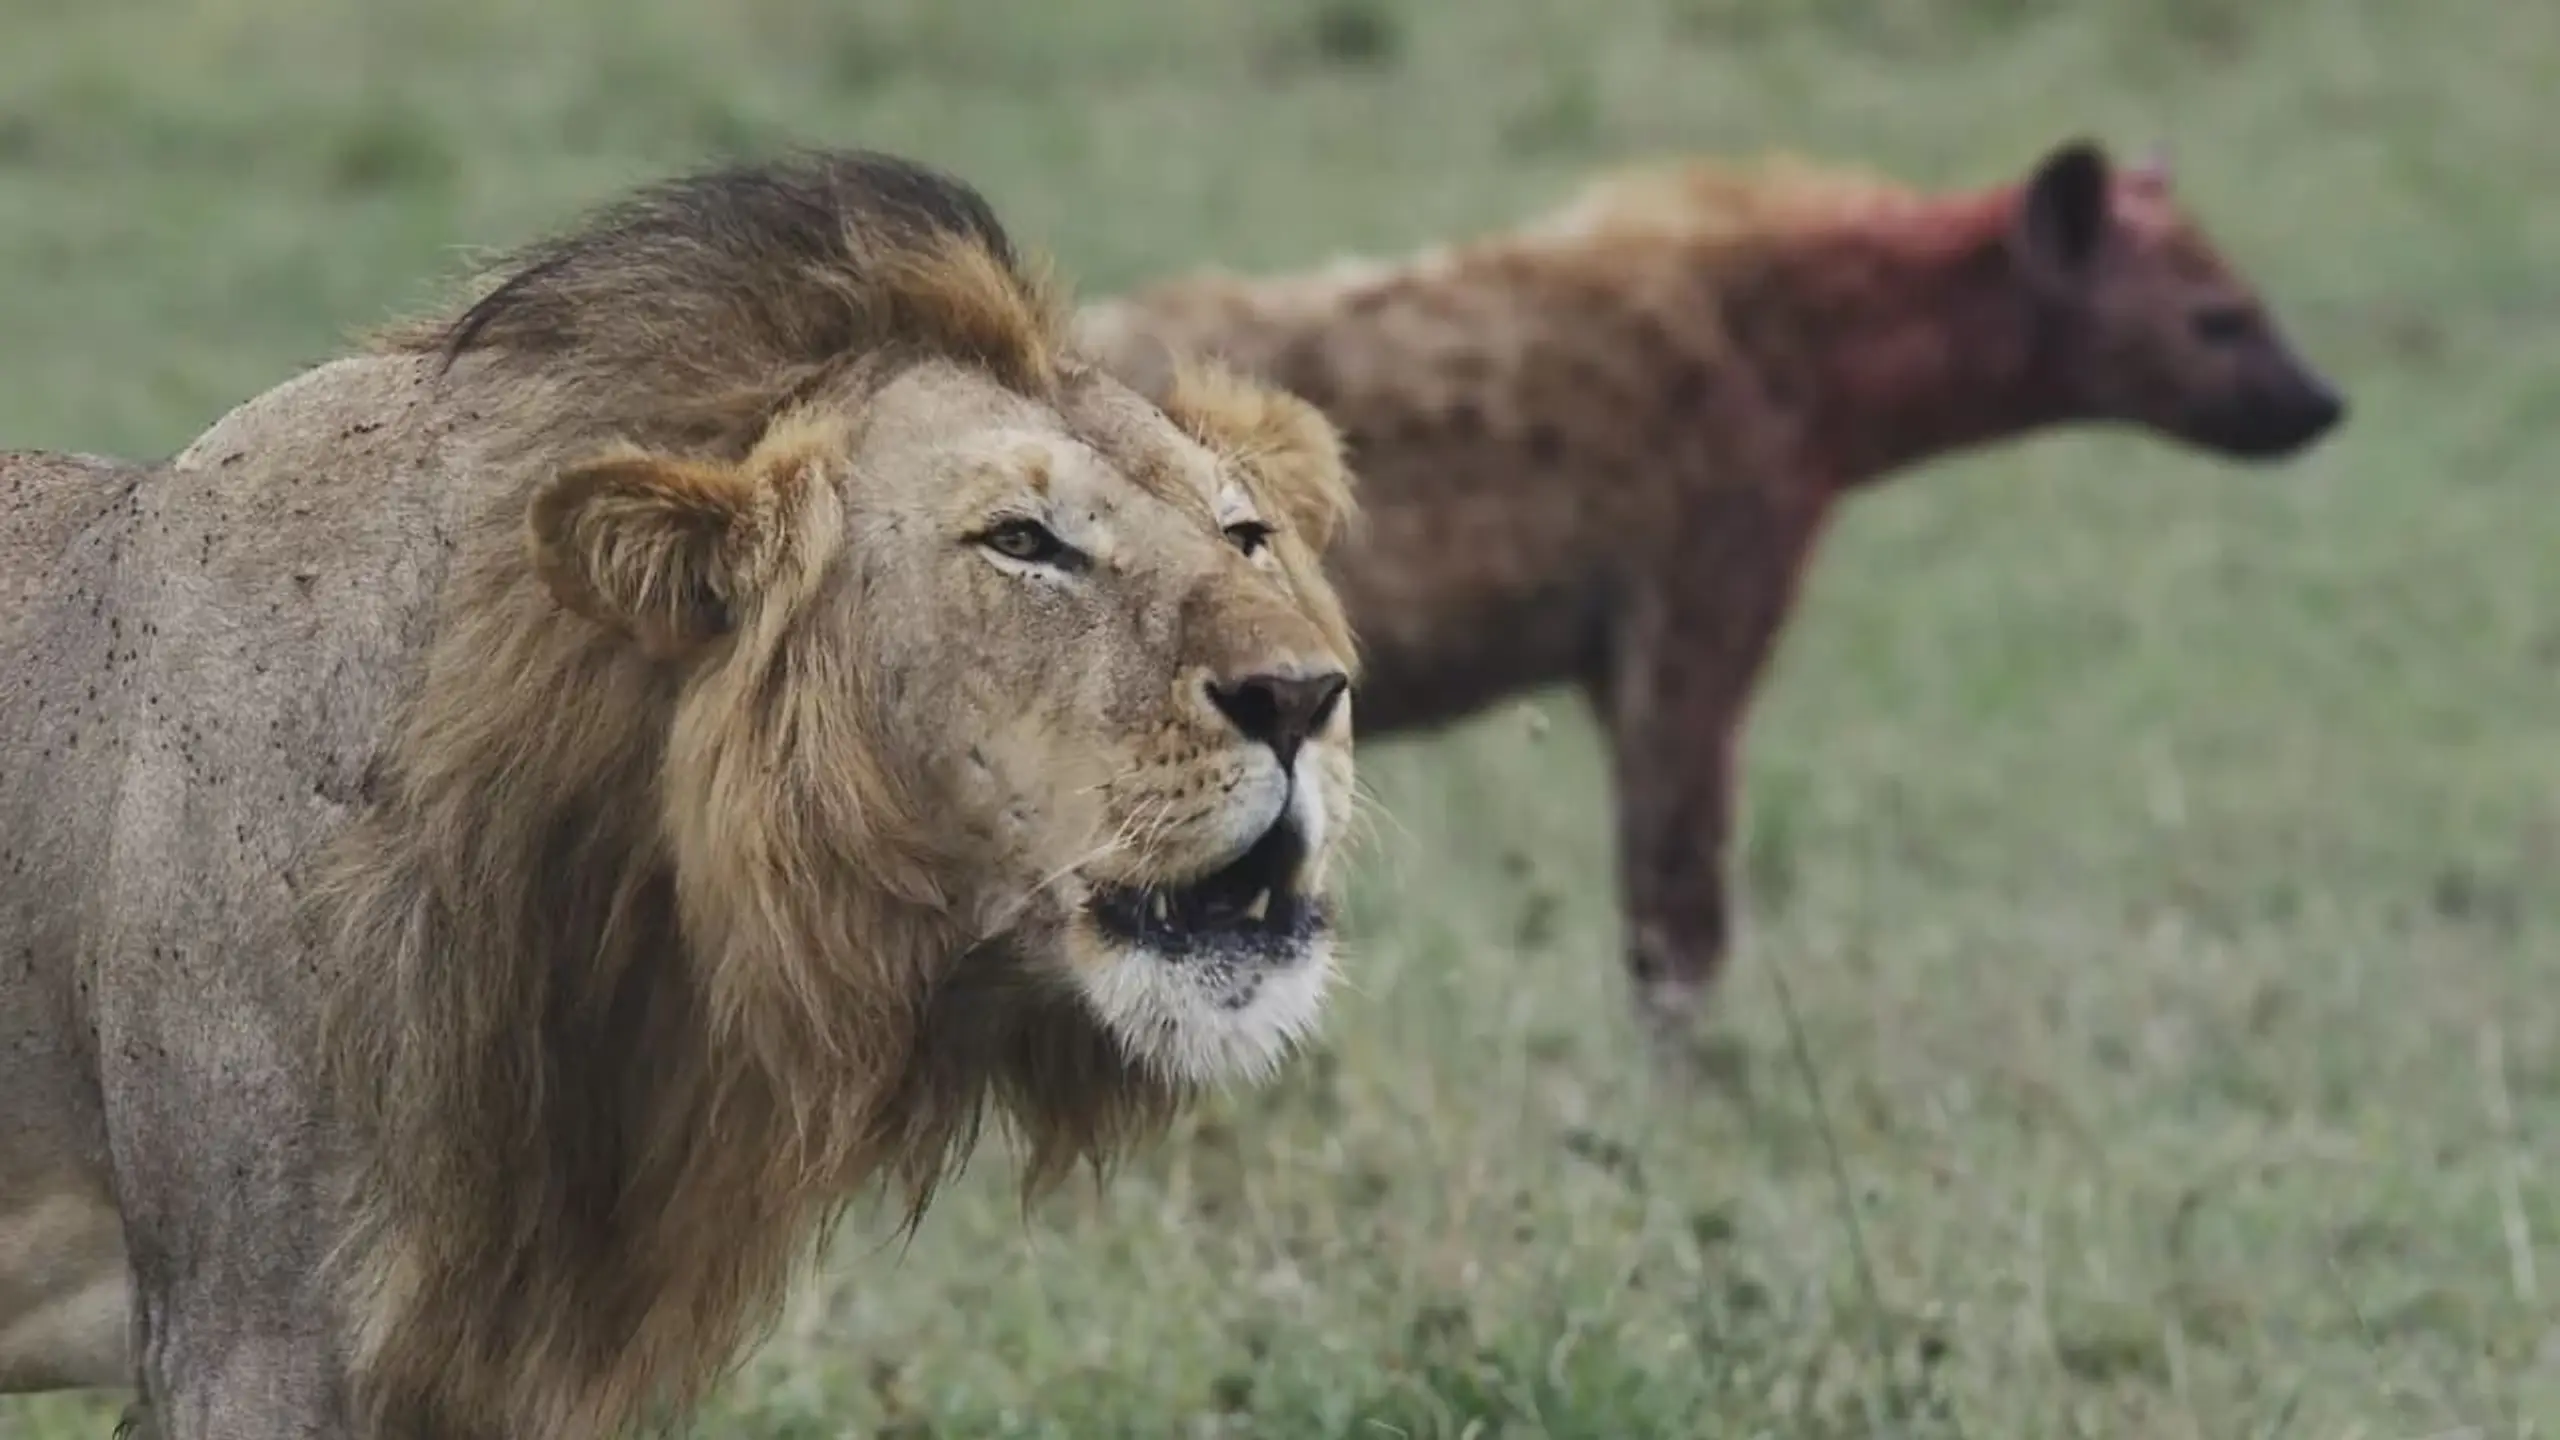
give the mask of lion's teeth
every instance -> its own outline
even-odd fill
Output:
[[[1153,919],[1160,923],[1168,922],[1170,917],[1169,898],[1162,892],[1152,892],[1150,902],[1150,912]]]
[[[1255,896],[1245,911],[1245,918],[1257,922],[1267,919],[1271,898],[1271,891],[1266,888],[1256,892]]]

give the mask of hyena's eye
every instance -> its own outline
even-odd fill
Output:
[[[2255,329],[2255,318],[2248,307],[2234,304],[2216,304],[2202,307],[2191,314],[2189,325],[2196,340],[2209,345],[2227,345],[2244,339]]]

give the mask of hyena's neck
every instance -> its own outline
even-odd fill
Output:
[[[2010,438],[2072,418],[2063,376],[2052,362],[2047,328],[2007,249],[2014,200],[1999,193],[1946,198],[1794,236],[1747,259],[1725,258],[1727,336],[1780,400],[1799,408],[1808,466],[1823,484],[1854,487],[1953,451]]]

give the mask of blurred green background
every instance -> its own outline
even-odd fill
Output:
[[[926,0],[377,0],[4,0],[0,12],[0,444],[159,454],[364,325],[439,297],[469,247],[521,241],[625,185],[715,156],[804,142],[878,145],[956,169],[1093,294],[1192,263],[1291,267],[1509,223],[1601,167],[1667,152],[1789,149],[1957,186],[2007,179],[2067,135],[2172,147],[2182,193],[2357,405],[2348,427],[2303,464],[2243,472],[2126,436],[2062,435],[1936,466],[1849,507],[1759,710],[1748,758],[1747,933],[1714,1021],[1732,1083],[1686,1094],[1649,1069],[1625,1012],[1597,751],[1577,702],[1548,696],[1434,741],[1365,751],[1381,812],[1356,893],[1354,976],[1323,1046],[1270,1091],[1220,1100],[1111,1185],[1017,1214],[1009,1159],[990,1151],[908,1245],[860,1215],[698,1433],[747,1436],[2546,1437],[2560,1431],[2560,490],[2547,460],[2560,436],[2560,6],[2530,0]],[[0,1403],[0,1434],[103,1435],[113,1410],[56,1399]],[[1791,1061],[1775,978],[1801,1009],[1825,1109]]]

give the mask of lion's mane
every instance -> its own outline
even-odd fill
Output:
[[[1026,395],[1052,388],[1069,359],[1058,298],[1022,263],[984,202],[960,184],[884,156],[839,153],[668,183],[500,265],[495,284],[457,314],[386,333],[378,348],[438,369],[483,412],[502,496],[460,537],[422,682],[367,789],[366,810],[316,870],[307,899],[323,953],[335,958],[321,1053],[332,1093],[347,1098],[358,1147],[341,1257],[355,1316],[352,1405],[367,1434],[599,1434],[700,1396],[772,1313],[794,1264],[867,1180],[890,1181],[915,1215],[970,1147],[991,1103],[1022,1133],[1034,1187],[1157,1128],[1180,1097],[1122,1061],[1101,1033],[982,953],[957,962],[931,826],[873,757],[859,677],[754,631],[690,682],[559,607],[524,549],[525,502],[539,479],[617,439],[728,459],[774,443],[773,421],[851,367],[960,359]]]

